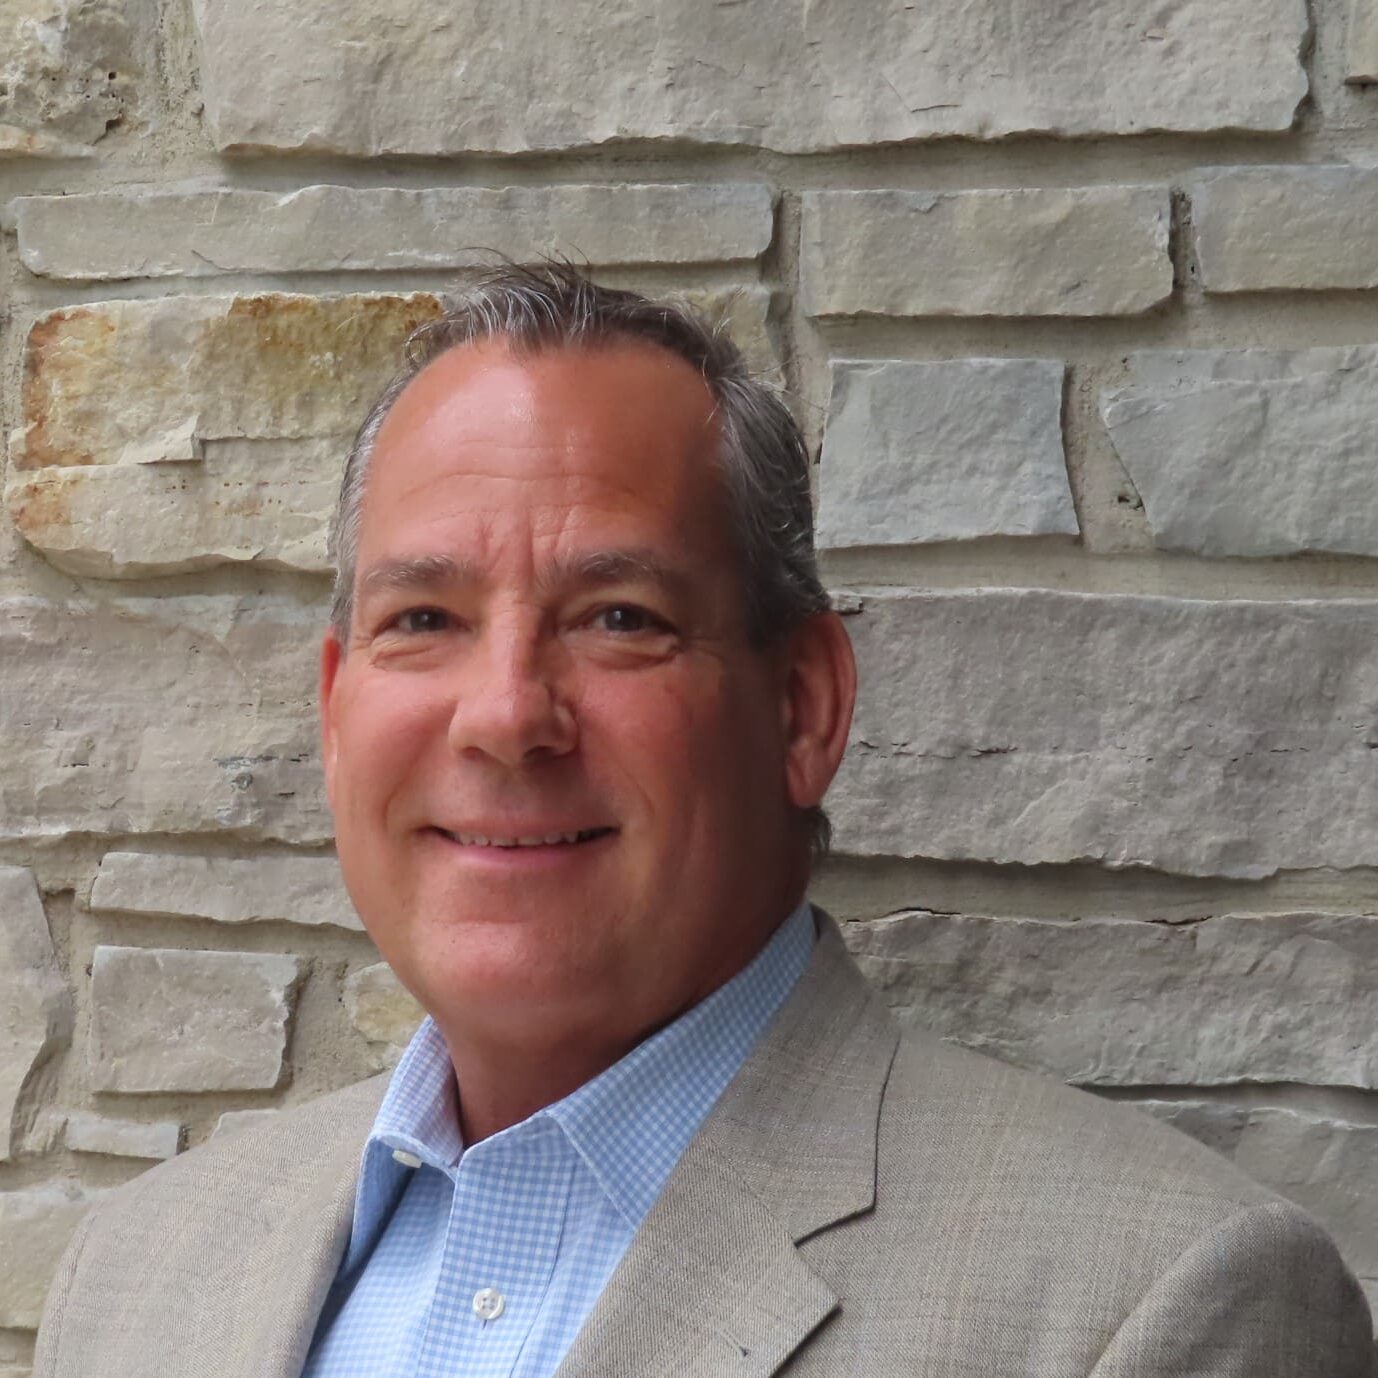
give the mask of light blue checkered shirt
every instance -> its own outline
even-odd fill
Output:
[[[449,1054],[434,1022],[424,1021],[395,1070],[363,1155],[350,1242],[318,1326],[303,1378],[545,1378],[554,1372],[692,1137],[807,965],[816,936],[811,912],[805,903],[785,921],[750,965],[713,994],[571,1095],[466,1150],[460,1137]],[[411,1169],[393,1155],[399,1150],[422,1164]]]

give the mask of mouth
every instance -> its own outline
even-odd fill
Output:
[[[509,836],[490,836],[478,833],[460,832],[437,827],[431,830],[456,844],[467,847],[511,851],[536,848],[573,847],[585,845],[613,834],[617,830],[609,825],[568,832],[556,832]]]

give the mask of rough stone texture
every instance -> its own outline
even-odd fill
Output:
[[[804,309],[810,316],[1086,316],[1130,314],[1144,311],[1172,295],[1173,270],[1168,253],[1169,199],[1166,188],[1149,186],[1099,186],[1071,188],[925,192],[892,190],[808,192],[803,197],[801,296]]]
[[[25,197],[15,203],[21,261],[34,274],[68,280],[207,275],[225,272],[345,271],[364,269],[458,268],[491,262],[494,247],[517,260],[558,252],[596,265],[752,261],[769,247],[773,229],[772,194],[763,184],[579,186],[401,189],[316,185],[285,193],[243,190],[173,191],[124,189],[88,195]],[[123,226],[119,235],[108,233],[111,223]]]
[[[374,397],[400,364],[400,343],[410,329],[441,310],[435,296],[365,294],[320,298],[283,294],[98,303],[54,312],[38,320],[27,337],[22,426],[13,434],[5,496],[14,525],[51,563],[73,574],[106,577],[164,575],[235,563],[325,571],[327,529],[348,444]],[[755,284],[738,290],[698,288],[682,295],[709,314],[722,314],[737,332],[753,368],[769,374],[777,361],[767,325],[769,293]]]
[[[277,1116],[279,1112],[275,1109],[245,1109],[247,1110],[228,1111],[221,1114],[210,1137],[214,1138],[235,1133],[243,1129],[267,1122]]]
[[[1378,602],[1214,602],[1025,590],[866,596],[862,614],[849,620],[858,653],[862,690],[846,759],[830,798],[840,852],[1031,864],[1095,861],[1111,866],[1151,866],[1184,874],[1261,878],[1281,869],[1378,865]]]
[[[165,605],[156,600],[58,605],[31,599],[0,600],[0,740],[6,743],[5,769],[0,774],[0,840],[51,838],[80,833],[211,832],[311,842],[327,840],[332,832],[319,774],[314,696],[316,648],[325,613],[275,599],[208,598]]]
[[[400,982],[387,964],[380,962],[351,973],[342,986],[344,1003],[352,1025],[373,1046],[375,1065],[381,1070],[394,1064],[426,1012]]]
[[[1207,292],[1223,293],[1275,289],[1371,288],[1378,285],[1378,243],[1372,231],[1378,212],[1378,168],[1323,166],[1253,167],[1211,171],[1190,187],[1201,283]]]
[[[1061,420],[1064,365],[1047,360],[966,359],[933,363],[849,361],[835,365],[820,467],[818,537],[823,546],[868,546],[955,540],[994,535],[1076,534],[1078,526],[1064,460]]]
[[[411,328],[440,311],[434,296],[361,295],[324,298],[273,295],[114,302],[62,309],[40,319],[28,333],[22,401],[24,424],[12,439],[6,501],[17,528],[56,565],[77,574],[129,576],[163,574],[243,561],[316,570],[326,569],[325,528],[348,442],[377,392],[397,368],[401,341]]]
[[[91,1082],[96,1090],[125,1092],[258,1090],[275,1088],[283,1078],[288,1023],[303,970],[302,960],[290,955],[102,947],[96,949],[92,975],[90,1061]]]
[[[1152,1101],[1142,1102],[1142,1107],[1230,1158],[1249,1175],[1312,1212],[1334,1236],[1351,1268],[1370,1290],[1378,1280],[1378,1196],[1373,1187],[1378,1178],[1378,1128],[1281,1108],[1238,1106],[1201,1101]]]
[[[1156,546],[1210,556],[1268,556],[1313,551],[1378,555],[1378,485],[1374,481],[1374,436],[1378,431],[1378,345],[1293,351],[1170,351],[1137,353],[1128,358],[1130,383],[1102,395],[1102,415],[1118,455],[1140,493]]]
[[[36,1329],[47,1289],[64,1251],[85,1212],[98,1196],[70,1184],[0,1192],[0,1238],[5,1244],[0,1250],[0,1326],[18,1329]]]
[[[133,111],[135,82],[141,65],[138,19],[143,6],[132,0],[0,0],[0,52],[4,53],[0,76],[0,158],[22,155],[69,156],[82,154]]]
[[[1286,130],[1308,85],[1298,57],[1308,25],[1302,0],[1190,0],[1149,14],[1131,0],[1108,0],[1093,7],[1067,0],[997,16],[985,5],[927,7],[886,0],[881,5],[808,7],[762,13],[755,5],[692,6],[659,0],[634,8],[577,0],[553,12],[480,6],[472,0],[448,8],[443,20],[415,5],[379,26],[376,10],[360,2],[196,0],[209,126],[220,149],[280,148],[360,154],[506,152],[577,147],[627,138],[756,145],[793,152],[958,135],[985,138],[1032,131],[1078,135],[1231,128]]]
[[[1072,921],[976,918],[918,911],[847,925],[848,944],[902,1020],[1000,1058],[1083,1085],[1110,1086],[1301,1082],[1378,1089],[1378,918],[1319,915],[1222,916],[1186,926],[1088,918]]]
[[[0,866],[0,1161],[9,1160],[16,1152],[29,1118],[24,1094],[34,1075],[51,1056],[69,1042],[75,1018],[71,994],[58,967],[41,899],[32,873],[24,868]]]
[[[113,1118],[89,1112],[75,1112],[68,1117],[65,1139],[68,1148],[78,1152],[158,1160],[170,1159],[179,1151],[182,1127],[175,1121],[161,1121],[141,1123]]]
[[[345,892],[334,857],[267,855],[251,858],[232,858],[121,852],[111,852],[103,856],[91,890],[91,909],[206,918],[227,924],[278,920],[307,925],[330,925],[359,931],[363,927]]]

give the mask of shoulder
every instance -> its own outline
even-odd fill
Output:
[[[881,1121],[881,1157],[910,1174],[917,1170],[959,1170],[974,1181],[984,1174],[1011,1190],[1036,1188],[1042,1198],[1064,1191],[1092,1197],[1148,1192],[1158,1211],[1180,1196],[1197,1222],[1202,1204],[1216,1200],[1220,1212],[1279,1199],[1213,1151],[1135,1107],[1110,1101],[921,1033],[907,1033],[900,1039],[886,1088]]]
[[[370,1078],[283,1110],[263,1122],[220,1135],[149,1170],[122,1187],[105,1194],[95,1212],[97,1223],[120,1213],[144,1214],[157,1201],[185,1198],[204,1201],[222,1191],[234,1191],[241,1182],[250,1185],[258,1196],[275,1181],[286,1183],[303,1176],[315,1179],[335,1163],[356,1163],[387,1085],[387,1075]]]

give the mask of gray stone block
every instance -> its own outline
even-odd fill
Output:
[[[599,265],[752,261],[769,247],[773,229],[773,194],[765,185],[723,183],[716,185],[559,185],[539,187],[401,189],[316,185],[285,193],[237,189],[167,190],[151,187],[62,196],[20,197],[14,204],[21,261],[30,272],[49,278],[75,280],[284,272],[463,268],[493,262],[493,248],[519,261],[557,253]]]
[[[175,1156],[179,1149],[181,1137],[181,1125],[175,1121],[159,1121],[144,1123],[114,1118],[89,1112],[75,1112],[68,1116],[65,1133],[65,1141],[68,1148],[77,1152],[155,1160],[164,1160]]]
[[[1064,364],[1049,360],[963,359],[933,363],[844,361],[835,364],[820,466],[818,530],[819,545],[838,547],[921,543],[999,535],[1077,534],[1078,525],[1064,460],[1061,421]]]
[[[1030,589],[866,595],[862,614],[847,619],[859,654],[861,695],[846,758],[829,799],[839,850],[856,854],[1024,864],[1095,862],[1114,867],[1150,867],[1184,874],[1260,878],[1281,870],[1378,865],[1378,602],[1225,602],[1069,593]]]
[[[90,907],[132,913],[206,918],[223,923],[282,921],[313,926],[330,925],[361,932],[362,926],[341,881],[338,865],[333,857],[271,855],[232,858],[125,852],[111,852],[103,856],[91,890]]]
[[[287,1030],[298,985],[304,974],[302,958],[283,954],[101,947],[95,951],[91,990],[90,1076],[95,1090],[122,1092],[193,1092],[273,1089],[283,1080]]]
[[[45,1061],[69,1043],[74,1023],[73,998],[59,969],[40,895],[32,873],[22,867],[0,866],[0,1162],[15,1157],[28,1117],[25,1095],[32,1078]]]
[[[865,5],[764,10],[753,4],[699,6],[656,0],[632,7],[601,0],[569,0],[556,11],[481,6],[470,0],[436,11],[416,4],[391,9],[386,25],[363,0],[195,0],[207,124],[221,150],[278,149],[353,155],[507,153],[575,148],[628,140],[744,145],[799,152],[950,137],[992,139],[1023,132],[1075,136],[1173,131],[1288,129],[1308,86],[1300,55],[1309,32],[1304,0],[1186,0],[1150,14],[1132,0],[1049,0],[1025,15],[986,3],[924,7],[893,0]]]
[[[1378,286],[1378,236],[1372,231],[1378,215],[1378,169],[1345,165],[1246,167],[1210,171],[1191,184],[1190,193],[1201,282],[1206,292],[1225,293],[1267,290],[1366,288]]]
[[[77,834],[210,832],[302,842],[322,842],[333,835],[319,772],[314,688],[316,652],[325,612],[286,600],[226,598],[59,605],[32,599],[0,600],[0,739],[7,743],[6,767],[0,775],[0,840],[35,840]]]
[[[1187,925],[1087,918],[1073,921],[965,917],[916,911],[846,925],[849,946],[902,1021],[1009,1062],[1087,1086],[1191,1085],[1290,1082],[1378,1089],[1378,918],[1325,915],[1227,915]]]
[[[1128,385],[1104,392],[1100,407],[1113,444],[1142,499],[1155,546],[1207,556],[1274,556],[1309,551],[1378,555],[1378,441],[1378,345],[1291,351],[1187,351],[1131,354]]]
[[[808,192],[804,194],[801,251],[801,299],[810,316],[1105,316],[1141,313],[1172,295],[1173,271],[1168,252],[1169,199],[1166,187],[1099,186],[1095,187],[931,192],[893,190]]]
[[[1203,1101],[1142,1101],[1143,1108],[1229,1157],[1247,1174],[1310,1211],[1332,1234],[1348,1264],[1370,1292],[1378,1281],[1378,1196],[1373,1187],[1378,1178],[1378,1127],[1284,1108],[1240,1106]]]
[[[101,1193],[85,1191],[74,1184],[0,1190],[0,1238],[5,1244],[0,1250],[0,1328],[36,1329],[47,1291],[62,1256],[86,1211],[95,1203]]]

